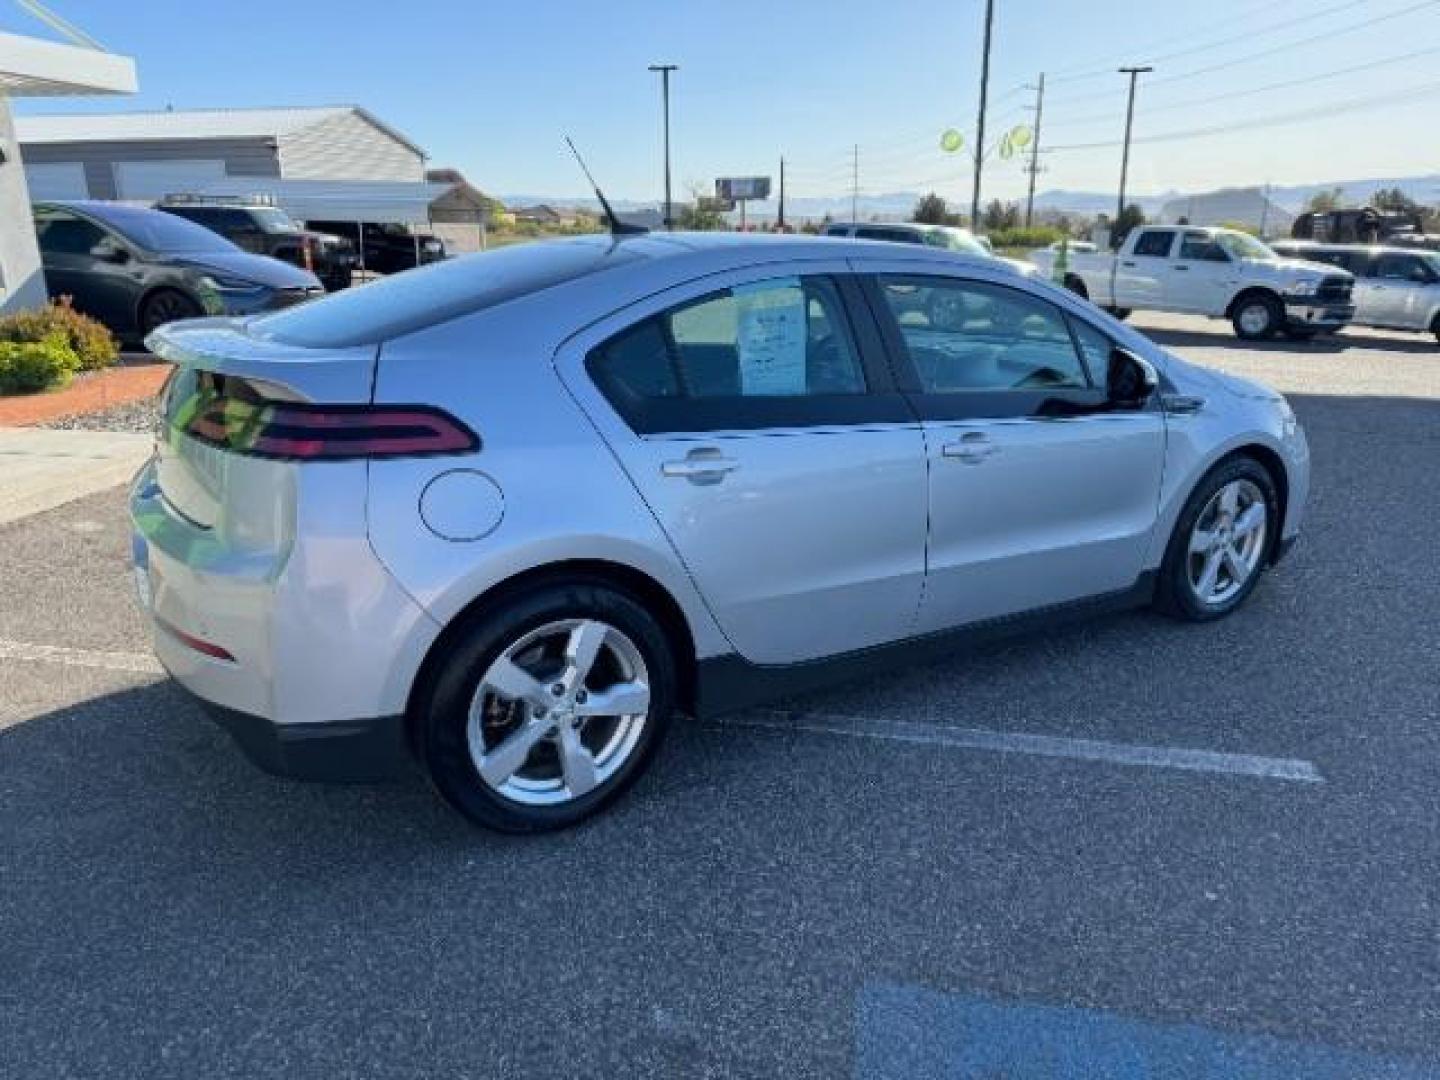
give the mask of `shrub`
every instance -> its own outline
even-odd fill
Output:
[[[68,382],[79,368],[81,362],[63,334],[55,333],[40,341],[0,341],[0,393],[25,393],[38,391]]]
[[[119,348],[116,339],[104,325],[74,309],[68,297],[63,297],[41,308],[0,318],[0,342],[41,343],[58,334],[65,340],[77,359],[79,370],[98,370],[112,365],[119,356]]]
[[[1038,226],[1029,228],[997,229],[987,234],[995,248],[1033,248],[1044,247],[1061,239],[1064,234],[1062,230],[1052,226]]]

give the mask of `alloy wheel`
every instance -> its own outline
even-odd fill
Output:
[[[1258,336],[1267,332],[1271,327],[1271,313],[1268,305],[1260,302],[1247,304],[1240,309],[1238,321],[1241,327],[1247,334]]]
[[[1268,531],[1268,510],[1264,495],[1256,484],[1247,479],[1237,479],[1223,485],[1210,497],[1192,527],[1187,554],[1187,579],[1194,594],[1201,603],[1211,606],[1224,604],[1238,594],[1255,574],[1263,557]]]
[[[548,623],[523,635],[503,650],[485,672],[472,699],[467,720],[467,740],[472,761],[483,782],[506,799],[529,806],[557,805],[582,797],[610,780],[633,754],[648,719],[651,699],[648,671],[641,651],[623,631],[599,619],[571,619]]]

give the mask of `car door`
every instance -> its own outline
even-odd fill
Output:
[[[934,631],[1125,590],[1137,582],[1154,527],[1164,458],[1164,422],[1156,401],[1141,409],[1108,408],[1104,382],[1114,344],[1098,327],[1016,284],[895,267],[878,273],[867,286],[897,365],[897,376],[922,418],[929,463],[929,534],[926,585],[919,630]],[[920,304],[910,292],[917,288],[928,294]]]
[[[1373,287],[1379,298],[1377,307],[1382,316],[1377,321],[1382,325],[1407,329],[1427,329],[1424,316],[1428,313],[1428,296],[1434,277],[1423,258],[1410,253],[1384,252],[1375,257],[1375,275]]]
[[[1181,236],[1178,250],[1167,281],[1167,306],[1176,310],[1204,313],[1223,313],[1238,284],[1238,276],[1231,258],[1209,233],[1186,230]]]
[[[1170,255],[1177,233],[1170,229],[1143,229],[1131,253],[1118,255],[1114,283],[1114,302],[1117,307],[1140,309],[1153,309],[1165,307],[1167,303],[1167,279],[1170,266]]]
[[[98,320],[117,333],[128,333],[134,330],[136,306],[143,272],[130,246],[117,235],[89,219],[65,209],[45,206],[37,208],[35,215],[36,231],[50,297],[69,296],[76,309]]]
[[[754,662],[777,665],[837,654],[902,638],[913,630],[923,580],[927,503],[924,443],[917,419],[893,386],[873,324],[852,321],[844,261],[835,260],[793,271],[777,268],[722,275],[666,292],[604,321],[567,342],[556,359],[562,377],[601,431],[663,529],[737,653]]]

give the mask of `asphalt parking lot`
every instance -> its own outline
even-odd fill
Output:
[[[0,529],[0,1077],[857,1077],[1440,1077],[1440,548],[1440,351],[1431,337],[1348,332],[1339,342],[1242,344],[1220,323],[1154,315],[1138,324],[1186,357],[1268,381],[1290,397],[1313,444],[1314,489],[1303,541],[1233,619],[1197,627],[1138,612],[995,646],[714,724],[680,724],[656,768],[616,810],[571,833],[521,841],[476,831],[445,810],[419,781],[376,787],[305,786],[263,776],[150,666],[132,595],[121,493],[111,490]]]

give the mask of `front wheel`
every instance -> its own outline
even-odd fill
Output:
[[[655,618],[631,596],[599,583],[576,580],[543,586],[518,596],[471,622],[452,643],[414,715],[417,751],[436,788],[452,806],[474,822],[506,832],[535,832],[567,827],[591,815],[618,797],[643,772],[661,742],[675,703],[676,665],[666,634]]]
[[[1232,325],[1237,336],[1246,340],[1264,340],[1270,338],[1283,327],[1284,313],[1278,300],[1268,293],[1253,293],[1238,300],[1232,314]]]
[[[1272,530],[1280,528],[1279,504],[1273,481],[1266,469],[1251,457],[1238,457],[1222,464],[1201,480],[1190,496],[1175,526],[1162,567],[1157,592],[1157,606],[1171,615],[1193,621],[1209,621],[1229,614],[1242,604],[1256,586],[1269,549]]]
[[[147,335],[159,327],[173,321],[197,317],[205,313],[197,302],[185,294],[173,289],[160,289],[145,300],[140,312],[140,327],[143,335]]]

